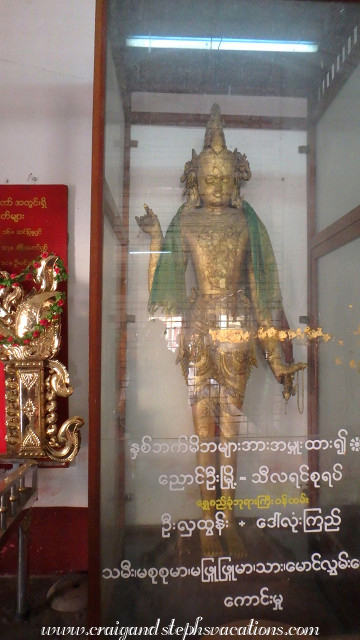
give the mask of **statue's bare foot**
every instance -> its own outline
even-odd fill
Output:
[[[201,555],[204,557],[218,557],[224,555],[224,550],[220,541],[219,537],[215,534],[210,536],[206,535],[204,531],[199,532],[200,537],[201,549]]]
[[[247,557],[247,551],[238,529],[238,525],[235,520],[228,523],[227,527],[223,529],[221,536],[225,540],[227,548],[229,555],[233,558],[242,559]]]

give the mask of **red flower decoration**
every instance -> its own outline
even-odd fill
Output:
[[[15,279],[17,276],[18,275],[14,273],[10,275],[10,277],[11,279]]]
[[[58,306],[62,306],[64,305],[64,301],[63,299],[59,299],[57,302]]]
[[[33,265],[35,269],[36,267],[36,269],[40,267],[40,264],[38,262],[34,262]]]
[[[40,334],[41,333],[37,330],[35,330],[32,334],[34,338],[37,338]]]
[[[48,319],[45,318],[40,320],[39,324],[45,327],[48,327],[49,325],[50,324]]]
[[[33,278],[32,274],[31,273],[27,273],[25,277],[26,280],[32,280]]]
[[[24,339],[23,342],[25,344],[29,344],[30,340],[28,339]]]
[[[45,253],[44,251],[41,255],[41,257],[45,259],[46,258],[49,256],[49,253],[45,251]]]
[[[11,335],[9,338],[8,336],[8,342],[12,343],[14,339]]]

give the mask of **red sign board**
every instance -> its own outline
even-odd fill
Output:
[[[45,251],[59,255],[67,265],[67,213],[68,189],[66,185],[0,185],[0,269],[15,273],[21,272],[33,260]]]
[[[58,255],[67,267],[67,233],[68,187],[64,185],[0,185],[0,270],[11,273],[19,273],[25,269],[29,263],[46,251]],[[5,411],[4,400],[5,390],[4,385],[3,368],[1,364],[0,371],[0,454],[6,452],[5,433]]]

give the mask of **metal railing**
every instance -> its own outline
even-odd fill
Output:
[[[38,497],[37,482],[37,461],[28,461],[21,463],[16,461],[17,468],[9,472],[0,482],[0,546],[4,544],[13,529],[18,525],[18,554],[17,577],[17,617],[23,618],[28,612],[29,563],[28,558],[28,537],[30,522],[30,509]],[[4,460],[7,464],[12,461]]]

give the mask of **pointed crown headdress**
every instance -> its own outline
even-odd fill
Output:
[[[251,177],[251,173],[249,163],[245,154],[239,153],[237,149],[232,152],[227,149],[221,118],[221,113],[219,105],[215,103],[212,107],[209,120],[206,128],[203,151],[199,154],[192,150],[192,159],[185,164],[184,171],[180,181],[185,183],[183,195],[188,196],[188,203],[194,206],[200,206],[200,200],[197,187],[197,174],[201,157],[210,155],[217,156],[224,155],[230,160],[234,167],[234,193],[232,199],[233,206],[237,206],[241,203],[240,192],[240,186],[242,181],[248,181]]]

